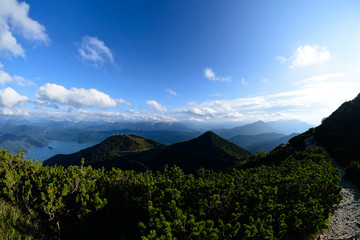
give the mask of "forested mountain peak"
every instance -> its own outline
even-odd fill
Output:
[[[205,153],[214,156],[226,156],[226,158],[242,159],[251,155],[248,151],[222,138],[211,131],[208,131],[198,137],[184,142],[178,143],[173,144],[170,148],[175,148],[180,150],[181,149],[185,151],[193,151]]]

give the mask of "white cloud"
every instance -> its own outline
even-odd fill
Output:
[[[28,40],[35,41],[39,41],[44,43],[48,43],[49,39],[45,31],[45,27],[36,21],[32,19],[28,16],[30,7],[27,3],[23,2],[19,2],[16,0],[1,0],[0,17],[0,52],[9,53],[14,56],[20,56],[25,57],[25,52],[21,45],[14,36],[13,34],[17,34],[23,37]]]
[[[296,82],[295,85],[300,85],[312,83],[318,83],[326,81],[332,78],[337,78],[344,77],[344,74],[340,73],[332,73],[330,74],[325,74],[312,77],[301,80]]]
[[[267,78],[262,78],[261,81],[264,82],[264,83],[269,81],[269,79]]]
[[[68,105],[78,108],[84,107],[88,107],[100,109],[103,109],[117,106],[117,101],[111,98],[109,95],[95,89],[91,89],[75,88],[67,89],[60,85],[48,83],[39,88],[36,96],[38,100],[42,100],[54,102],[59,104]]]
[[[36,84],[32,81],[24,78],[20,76],[14,75],[13,78],[13,82],[18,85],[21,86],[35,86]]]
[[[204,119],[194,118],[190,118],[187,120],[191,121],[198,122],[204,122]]]
[[[1,70],[0,71],[0,85],[5,85],[5,84],[13,81],[13,78],[7,73]]]
[[[326,47],[322,47],[318,45],[312,45],[314,46],[306,45],[304,46],[300,46],[296,51],[292,57],[289,59],[292,59],[292,64],[291,62],[290,68],[304,67],[316,64],[320,64],[325,62],[331,59],[331,55],[329,51],[328,51]]]
[[[25,103],[28,99],[28,98],[19,94],[13,89],[8,87],[9,88],[7,88],[0,90],[0,105],[1,107],[10,108],[22,103]]]
[[[205,77],[209,79],[210,80],[215,80],[215,74],[210,68],[206,68],[204,71],[204,73]]]
[[[0,61],[0,69],[4,68],[3,67],[3,65]]]
[[[285,63],[287,60],[285,57],[281,56],[277,56],[276,59],[278,61],[281,63]]]
[[[224,77],[218,76],[215,74],[211,68],[205,68],[204,72],[204,76],[208,79],[213,81],[230,82],[232,81],[231,77]]]
[[[112,53],[110,49],[106,46],[104,42],[100,40],[96,37],[85,36],[83,38],[79,48],[78,51],[83,61],[92,63],[93,65],[97,67],[105,62],[108,61],[112,64],[114,63],[114,58]]]
[[[245,87],[246,87],[248,83],[243,77],[241,80],[241,84]]]
[[[118,104],[123,104],[128,106],[132,106],[132,104],[131,103],[126,101],[123,99],[116,99],[116,102],[120,103]]]
[[[168,89],[166,90],[170,95],[174,96],[178,96],[178,94],[174,91],[172,89]]]
[[[32,86],[36,84],[30,80],[28,80],[20,76],[14,75],[13,77],[11,76],[6,72],[2,70],[0,70],[0,85],[4,85],[8,83],[14,83],[20,86]]]
[[[146,104],[153,107],[154,108],[158,111],[161,112],[165,112],[167,111],[166,107],[165,107],[157,102],[158,101],[153,100],[150,100],[146,101]]]
[[[30,114],[31,113],[27,110],[21,109],[7,108],[7,107],[0,110],[2,115],[8,115],[25,116],[29,116]]]

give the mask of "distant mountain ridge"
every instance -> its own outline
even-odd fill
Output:
[[[275,129],[277,129],[283,133],[287,135],[289,135],[295,133],[302,133],[306,131],[311,128],[315,127],[314,125],[295,119],[292,119],[288,120],[281,120],[266,122],[267,125]]]
[[[282,144],[287,144],[289,140],[298,135],[300,135],[297,133],[292,133],[294,134],[287,135],[279,138],[262,141],[261,141],[248,145],[246,149],[253,153],[255,153],[261,150],[266,151],[264,152],[269,153],[278,146]]]
[[[278,130],[271,127],[264,122],[262,121],[258,121],[253,123],[229,129],[216,129],[212,131],[224,138],[228,139],[238,135],[254,135],[266,133],[280,133],[282,132]]]
[[[287,136],[285,134],[277,133],[261,133],[263,134],[249,135],[238,135],[230,138],[229,141],[230,141],[244,148],[245,148],[252,144],[262,141],[266,141],[275,139]]]

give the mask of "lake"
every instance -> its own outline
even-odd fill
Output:
[[[92,146],[98,143],[99,142],[80,143],[76,142],[62,141],[53,141],[52,143],[45,147],[31,148],[33,149],[28,150],[28,152],[25,157],[26,160],[28,157],[32,159],[36,158],[37,161],[46,160],[51,157],[57,154],[69,154],[77,152],[81,150]]]

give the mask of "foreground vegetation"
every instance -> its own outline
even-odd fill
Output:
[[[24,160],[23,154],[13,155],[5,151],[0,151],[0,238],[9,239],[196,239],[308,239],[325,227],[325,223],[329,216],[341,199],[339,183],[340,178],[339,171],[334,167],[325,151],[320,148],[311,148],[301,152],[287,153],[285,149],[279,148],[269,155],[258,156],[252,161],[263,163],[259,165],[255,164],[244,165],[219,172],[201,169],[195,174],[186,174],[177,166],[167,167],[161,172],[148,171],[144,172],[96,169],[82,166],[44,166],[40,163]]]

